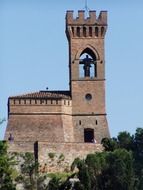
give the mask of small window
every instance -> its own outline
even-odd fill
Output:
[[[89,36],[92,37],[92,27],[89,27]]]
[[[96,125],[98,125],[98,121],[97,120],[95,121]]]
[[[104,27],[101,27],[101,36],[105,35],[104,34],[104,29],[105,31]]]
[[[86,37],[86,27],[83,27],[83,36]]]
[[[90,101],[92,99],[92,95],[88,93],[88,94],[85,95],[85,99],[88,101]]]
[[[40,104],[44,103],[43,102],[43,100],[40,100]]]
[[[98,37],[98,27],[95,27],[95,36]]]
[[[80,27],[77,27],[77,37],[80,37]]]
[[[81,125],[81,120],[79,120],[79,125]]]
[[[74,37],[74,27],[72,27],[72,33]]]
[[[56,100],[56,104],[58,104],[58,100]]]

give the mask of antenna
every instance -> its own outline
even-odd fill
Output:
[[[84,8],[87,13],[89,13],[87,12],[91,9],[89,9],[87,0],[85,0],[85,7]]]

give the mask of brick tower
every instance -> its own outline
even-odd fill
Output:
[[[9,151],[14,152],[34,152],[41,166],[41,170],[47,172],[64,171],[64,169],[70,168],[70,165],[77,156],[83,158],[88,154],[97,151],[102,151],[103,147],[100,143],[103,137],[109,137],[109,134],[105,108],[105,69],[104,46],[104,39],[107,27],[107,12],[101,11],[99,16],[97,19],[95,11],[89,11],[89,17],[86,17],[84,11],[78,11],[78,18],[73,18],[73,11],[67,11],[66,18],[66,33],[69,44],[69,69],[70,83],[69,90],[65,91],[61,90],[55,91],[48,91],[50,90],[29,93],[21,95],[8,97],[8,123],[4,139],[9,141]],[[48,155],[54,152],[57,163],[51,161]],[[66,160],[59,163],[59,159],[61,154],[64,154]]]
[[[85,11],[78,11],[78,17],[74,19],[73,16],[73,11],[68,11],[66,17],[66,34],[68,39],[69,45],[69,57],[70,79],[70,86],[72,101],[73,129],[74,127],[74,138],[75,142],[90,142],[95,139],[99,144],[103,137],[109,137],[108,124],[107,125],[105,106],[105,69],[104,46],[104,39],[107,27],[107,11],[101,11],[99,16],[100,17],[96,18],[96,11],[89,11],[89,17],[85,17]]]

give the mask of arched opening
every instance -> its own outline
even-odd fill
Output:
[[[83,27],[83,37],[86,37],[86,27]]]
[[[104,34],[104,27],[101,27],[101,36],[105,35]]]
[[[80,37],[80,27],[77,27],[77,37]]]
[[[94,129],[89,128],[85,128],[87,129],[84,129],[84,142],[93,143],[94,141]]]
[[[79,66],[79,77],[82,78],[88,77],[92,78],[97,77],[97,68],[96,61],[96,57],[94,53],[91,49],[87,48],[81,53],[80,57]]]
[[[92,37],[92,27],[89,27],[89,36]]]
[[[74,37],[74,27],[72,27],[72,34]]]
[[[95,27],[95,36],[98,37],[98,27]]]

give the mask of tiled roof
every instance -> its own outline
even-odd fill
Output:
[[[64,98],[65,99],[71,99],[70,91],[40,91],[38,92],[29,93],[25,94],[16,96],[13,96],[9,97],[13,99],[14,98],[47,98],[60,99]]]

